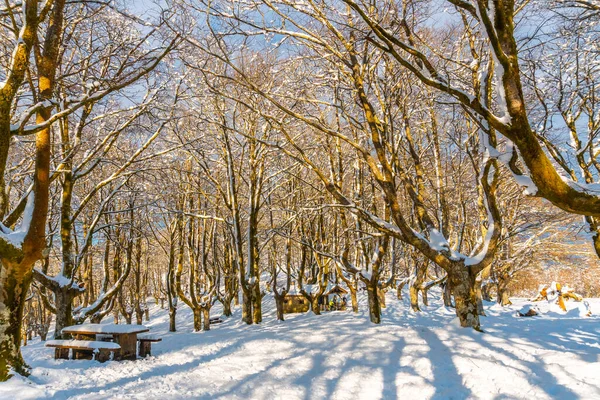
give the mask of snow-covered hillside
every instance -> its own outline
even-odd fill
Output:
[[[310,314],[287,315],[284,323],[274,319],[274,305],[270,298],[265,299],[264,322],[259,327],[240,324],[239,307],[234,316],[204,333],[192,333],[191,311],[182,307],[178,313],[178,333],[168,333],[168,313],[155,307],[151,311],[150,329],[164,339],[153,346],[153,357],[144,360],[100,363],[92,361],[53,360],[53,351],[37,341],[23,348],[24,358],[34,368],[30,379],[16,377],[0,386],[0,398],[110,399],[115,398],[163,399],[195,398],[274,399],[370,399],[415,398],[461,399],[468,398],[497,399],[600,398],[600,317],[583,318],[575,311],[563,316],[552,312],[536,318],[519,318],[515,316],[523,301],[505,309],[489,303],[483,323],[486,334],[460,328],[454,320],[453,312],[442,307],[437,299],[419,315],[410,312],[408,306],[388,293],[388,306],[384,311],[382,325],[372,325],[364,313],[335,312],[317,316]],[[600,299],[591,299],[592,311],[600,312]]]

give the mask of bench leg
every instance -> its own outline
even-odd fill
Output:
[[[73,349],[73,359],[78,360],[92,360],[94,355],[92,350],[79,350]]]
[[[139,356],[142,357],[151,356],[151,342],[141,340],[140,342],[139,340]]]
[[[111,357],[110,356],[111,352],[113,352],[113,350],[107,349],[100,349],[96,354],[96,360],[102,363],[102,362],[109,361]]]
[[[55,359],[69,359],[69,349],[67,348],[55,348]]]

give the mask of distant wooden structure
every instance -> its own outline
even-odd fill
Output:
[[[348,293],[348,291],[339,285],[334,285],[326,289],[328,289],[319,299],[319,303],[323,311],[328,311],[332,310],[330,307],[330,303],[333,299],[334,306],[333,310],[345,310],[347,305],[347,301],[342,301]]]
[[[283,304],[283,310],[284,314],[295,313],[303,313],[309,311],[310,307],[310,303],[301,293],[290,292],[284,297]]]

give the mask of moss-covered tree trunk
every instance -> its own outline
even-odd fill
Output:
[[[284,321],[284,317],[283,296],[280,296],[275,298],[276,306],[276,319],[279,321]]]
[[[202,329],[204,331],[209,331],[210,329],[210,306],[203,306],[202,309],[203,322]]]
[[[62,329],[74,324],[72,310],[72,305],[74,296],[71,291],[66,288],[61,288],[54,292],[56,312],[55,328],[54,339],[69,339],[71,335],[62,333]]]
[[[249,289],[244,288],[244,286],[242,283],[242,321],[249,325],[253,324],[252,309],[251,294]]]
[[[348,286],[350,293],[351,300],[352,310],[354,313],[358,313],[359,311],[358,301],[357,296],[357,288],[356,286],[357,282],[355,282],[354,285],[350,285]]]
[[[385,290],[379,287],[377,291],[380,305],[380,308],[386,308],[386,301],[385,294]]]
[[[260,286],[258,280],[258,276],[256,276],[256,281],[253,285],[252,292],[252,319],[253,323],[258,324],[262,322],[262,294],[260,290]]]
[[[284,321],[284,299],[287,292],[288,291],[284,290],[280,293],[277,289],[276,285],[274,283],[273,291],[276,307],[276,317],[278,321]]]
[[[453,289],[455,302],[456,312],[462,327],[470,327],[481,331],[475,289],[475,279],[472,275],[469,268],[462,265],[456,264],[449,273],[449,282]]]
[[[509,298],[508,285],[509,281],[510,280],[499,275],[498,279],[497,290],[497,300],[500,305],[505,306],[511,305],[512,303]]]
[[[227,317],[229,317],[232,315],[232,311],[231,304],[233,300],[233,297],[226,295],[225,296],[222,301],[223,309],[223,315]]]
[[[415,312],[419,312],[421,311],[418,303],[418,296],[419,290],[417,286],[411,284],[409,288],[410,301],[411,305],[411,309]]]
[[[195,332],[197,332],[201,331],[202,327],[202,314],[200,309],[198,308],[194,308],[192,309],[193,313],[193,328]]]
[[[0,272],[0,381],[5,381],[9,376],[10,369],[20,374],[27,375],[27,367],[23,359],[20,350],[21,334],[22,326],[21,322],[23,318],[25,305],[26,296],[32,280],[32,273],[33,263],[30,261],[28,266],[25,261],[18,264],[3,263]]]
[[[367,285],[367,290],[369,310],[369,315],[371,323],[379,324],[381,321],[381,308],[377,285],[371,283]]]
[[[319,297],[321,296],[311,296],[309,300],[311,305],[311,309],[314,314],[317,315],[321,315],[321,308],[319,302]]]
[[[396,292],[397,298],[398,300],[402,300],[403,298],[402,291],[407,282],[408,281],[404,280],[397,285]]]

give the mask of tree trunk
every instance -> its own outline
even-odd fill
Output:
[[[488,301],[493,301],[490,291],[492,285],[488,283],[486,284],[481,286],[482,296],[483,300]]]
[[[202,318],[201,309],[199,308],[194,308],[193,311],[193,321],[194,331],[197,332],[201,330],[202,328]]]
[[[512,303],[509,298],[509,294],[507,290],[505,289],[501,291],[500,304],[503,306],[508,306],[512,304]]]
[[[379,302],[380,302],[380,308],[386,308],[386,305],[385,292],[383,289],[379,288],[377,290]]]
[[[242,301],[242,321],[246,322],[249,326],[253,323],[252,310],[252,304],[250,296],[250,291],[245,289],[242,289],[243,298]]]
[[[421,311],[418,304],[418,297],[419,289],[414,285],[410,285],[409,290],[411,307],[414,312],[419,312]]]
[[[171,304],[170,303],[169,312],[169,331],[172,332],[176,332],[176,316],[177,308]]]
[[[419,297],[418,295],[421,290],[423,283],[425,279],[428,267],[428,263],[422,263],[415,261],[414,272],[412,277],[409,282],[409,291],[410,295],[411,307],[414,312],[420,312],[419,301]]]
[[[377,294],[378,288],[375,284],[368,283],[367,286],[368,301],[370,321],[373,323],[378,324],[381,322],[381,308],[378,293]]]
[[[352,310],[354,313],[358,313],[359,311],[359,309],[357,297],[357,290],[355,286],[349,286],[350,296],[351,298]]]
[[[210,307],[204,307],[202,308],[203,320],[203,326],[202,330],[205,331],[209,331],[210,329]]]
[[[68,334],[62,334],[62,329],[74,324],[72,313],[72,304],[74,296],[69,291],[64,288],[61,288],[55,292],[56,321],[54,339],[68,339],[72,336]]]
[[[254,285],[251,298],[252,300],[252,308],[253,314],[252,312],[253,323],[258,324],[262,322],[262,296],[260,290],[260,286],[257,281]]]
[[[223,305],[223,315],[227,317],[230,317],[232,314],[231,306],[232,298],[226,296],[223,301],[222,303]]]
[[[139,302],[139,300],[136,305],[135,312],[136,322],[137,323],[135,324],[142,325],[143,321],[143,311]]]
[[[470,327],[481,332],[477,303],[474,285],[475,283],[475,278],[471,276],[469,268],[458,264],[449,274],[449,280],[454,293],[456,312],[462,327]]]
[[[402,292],[403,288],[406,284],[406,281],[403,281],[399,283],[397,287],[397,298],[398,300],[402,300],[403,299]]]
[[[118,308],[116,306],[113,311],[113,320],[114,324],[119,324],[120,319],[119,314]]]
[[[444,306],[447,307],[454,307],[452,300],[452,289],[449,280],[444,283],[443,288],[443,298]]]
[[[480,316],[486,316],[485,311],[483,305],[483,298],[481,286],[482,282],[477,280],[474,284],[475,293],[477,304],[477,311]]]
[[[428,301],[428,289],[422,289],[421,291],[422,301],[424,306],[429,306]]]
[[[6,263],[0,266],[0,309],[0,381],[6,381],[9,376],[9,371],[11,368],[16,372],[23,375],[28,375],[28,367],[25,363],[20,352],[22,322],[27,293],[32,280],[32,272],[33,265],[26,266],[22,265],[11,265]]]
[[[512,303],[509,298],[509,294],[507,288],[508,284],[507,280],[500,278],[499,279],[497,287],[497,300],[500,305],[505,306],[511,305]]]
[[[319,301],[319,297],[321,296],[312,296],[312,297],[310,300],[311,305],[311,309],[315,315],[320,315],[321,313],[321,311]]]
[[[274,294],[275,301],[276,305],[276,317],[278,321],[284,321],[284,311],[283,313],[284,296],[279,294]]]

